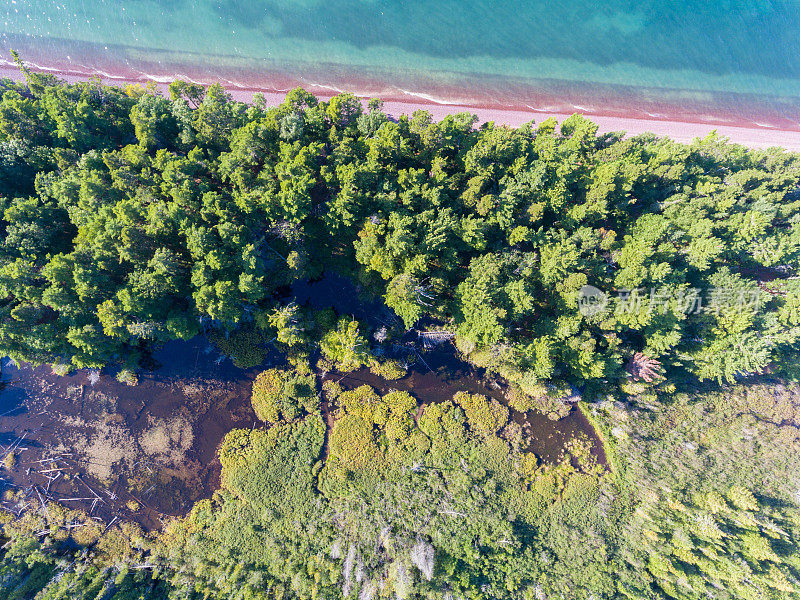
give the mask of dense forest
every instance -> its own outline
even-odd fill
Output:
[[[287,286],[331,270],[343,271],[383,298],[408,329],[426,319],[455,334],[458,349],[474,363],[491,369],[525,389],[555,378],[579,385],[613,383],[650,366],[704,380],[729,381],[765,370],[795,378],[800,335],[800,157],[778,150],[752,151],[712,136],[688,146],[652,136],[597,135],[597,126],[581,116],[514,129],[489,123],[476,128],[474,115],[458,114],[436,123],[425,110],[392,121],[373,100],[365,110],[357,98],[344,94],[322,102],[300,89],[290,92],[281,106],[268,108],[257,95],[252,104],[232,101],[222,88],[173,83],[169,100],[150,88],[104,86],[96,81],[68,85],[25,69],[26,83],[4,82],[0,114],[0,298],[0,353],[64,370],[120,363],[133,370],[149,344],[211,332],[248,347],[273,338],[302,352],[304,314],[280,301]],[[609,300],[582,311],[581,290],[596,288]]]
[[[169,85],[169,99],[152,87],[110,87],[96,81],[68,84],[21,66],[25,81],[0,83],[0,353],[66,373],[75,368],[120,367],[119,378],[132,384],[150,349],[165,341],[205,334],[243,367],[259,366],[269,345],[290,360],[257,376],[251,400],[261,425],[228,433],[219,449],[222,489],[159,532],[146,532],[129,523],[99,523],[80,511],[36,501],[22,517],[0,512],[5,538],[0,565],[0,595],[11,600],[236,600],[426,598],[438,600],[542,599],[779,599],[800,597],[800,389],[789,381],[800,377],[800,156],[779,150],[749,150],[713,135],[687,146],[650,135],[597,134],[597,125],[580,116],[510,129],[458,113],[436,123],[425,110],[393,120],[375,99],[366,106],[347,93],[323,102],[298,88],[278,107],[234,101],[220,86]],[[583,393],[581,408],[603,436],[605,465],[576,437],[553,464],[525,451],[523,432],[502,402],[466,392],[424,407],[408,392],[344,388],[318,374],[367,366],[389,380],[404,376],[404,365],[374,344],[417,330],[451,337],[464,358],[509,383],[509,406],[527,412],[569,383]],[[290,287],[330,272],[347,275],[392,310],[397,320],[382,327],[292,301]],[[765,373],[786,385],[730,384]]]

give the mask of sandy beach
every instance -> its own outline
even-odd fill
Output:
[[[659,136],[665,136],[681,142],[689,142],[699,137],[705,137],[714,130],[734,142],[753,148],[764,148],[778,146],[789,150],[800,151],[800,131],[784,130],[772,127],[749,127],[745,125],[735,125],[649,119],[588,113],[581,113],[598,124],[599,132],[624,131],[631,135],[647,132],[651,132]],[[385,110],[391,114],[411,114],[417,107],[430,111],[437,120],[454,112],[466,111],[476,114],[481,122],[491,121],[516,126],[533,120],[538,123],[552,117],[556,118],[559,122],[572,115],[558,112],[506,110],[499,108],[491,108],[434,104],[426,104],[418,106],[405,102],[391,101],[385,103]]]
[[[208,84],[218,81],[238,100],[250,101],[254,92],[263,93],[269,105],[279,104],[287,91],[299,85],[325,100],[338,93],[351,90],[364,99],[376,96],[383,99],[385,112],[395,117],[421,109],[428,110],[437,121],[449,114],[464,112],[475,114],[481,123],[492,121],[496,123],[517,126],[532,121],[539,123],[551,117],[560,121],[575,113],[582,114],[598,124],[599,132],[623,131],[631,135],[649,132],[685,143],[714,131],[736,143],[755,148],[779,147],[800,152],[800,119],[795,115],[783,115],[770,110],[768,114],[761,114],[755,109],[744,117],[731,108],[724,108],[713,113],[692,107],[683,108],[673,104],[659,104],[656,112],[647,112],[651,107],[626,107],[618,98],[609,98],[607,105],[585,107],[545,94],[533,94],[529,102],[509,101],[507,97],[497,100],[481,94],[452,88],[441,90],[436,95],[415,92],[366,81],[354,81],[349,84],[321,85],[289,77],[265,77],[260,84],[254,81],[239,81],[182,73],[177,77]],[[84,80],[93,75],[98,76],[107,84],[118,85],[153,82],[165,93],[172,78],[161,74],[150,75],[142,71],[119,69],[119,74],[66,67],[63,63],[57,67],[34,67],[33,70],[54,74],[68,81]],[[5,61],[0,61],[0,76],[20,80],[19,71]]]

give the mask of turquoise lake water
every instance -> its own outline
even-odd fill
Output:
[[[644,97],[656,95],[674,102],[710,102],[719,95],[732,94],[782,106],[781,110],[800,113],[800,0],[614,0],[496,1],[475,0],[81,0],[7,0],[0,9],[0,45],[21,49],[25,58],[36,64],[106,72],[119,66],[164,78],[187,70],[196,75],[229,73],[231,84],[258,86],[260,73],[284,73],[312,83],[331,84],[345,80],[389,82],[398,88],[417,85],[418,91],[436,95],[437,86],[447,89],[447,95],[479,89],[485,96],[508,95],[511,88],[546,89],[551,96],[577,89],[627,87]]]

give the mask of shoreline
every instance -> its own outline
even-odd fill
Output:
[[[378,97],[384,100],[384,111],[395,117],[421,109],[429,111],[436,121],[457,112],[467,112],[477,115],[479,123],[490,122],[517,127],[532,120],[539,123],[551,117],[560,122],[578,112],[598,124],[598,133],[622,131],[634,135],[648,132],[684,143],[703,137],[714,131],[733,142],[753,148],[780,147],[790,151],[800,151],[800,123],[772,110],[766,115],[735,115],[730,108],[718,114],[671,106],[662,106],[658,112],[650,112],[640,107],[624,107],[618,98],[601,107],[580,105],[538,93],[527,103],[477,94],[471,99],[464,90],[443,87],[442,95],[411,91],[400,87],[387,86],[366,80],[334,85],[314,83],[299,77],[286,76],[267,78],[259,85],[254,82],[244,84],[212,76],[176,72],[174,76],[152,75],[129,67],[109,70],[86,67],[79,69],[62,65],[51,67],[26,62],[32,71],[52,74],[72,83],[98,76],[104,84],[115,85],[155,83],[162,92],[167,91],[169,82],[180,79],[208,85],[219,82],[236,100],[249,102],[256,91],[264,95],[268,105],[280,104],[288,91],[299,86],[324,99],[349,90],[362,99]],[[0,76],[20,80],[20,72],[6,60],[0,60]]]

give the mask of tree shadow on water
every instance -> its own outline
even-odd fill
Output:
[[[17,417],[27,412],[27,407],[24,402],[28,395],[26,391],[20,387],[12,386],[7,383],[2,383],[0,386],[0,423],[3,418]]]

